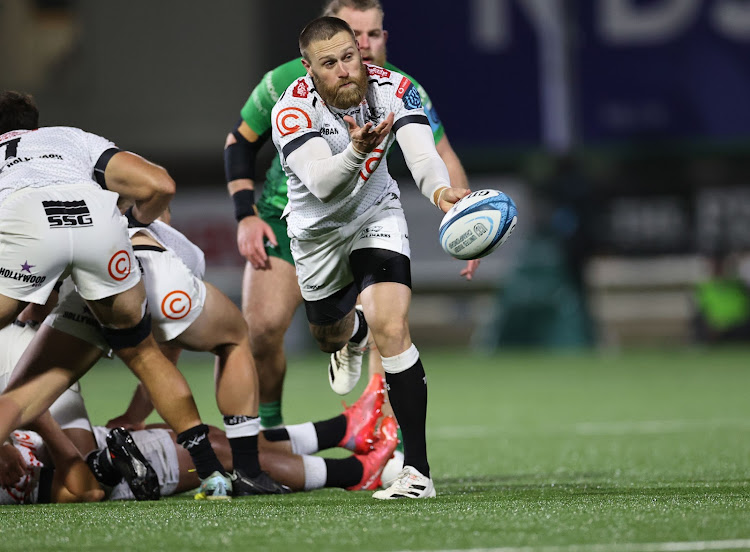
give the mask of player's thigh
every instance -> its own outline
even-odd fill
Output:
[[[385,328],[389,326],[406,326],[411,299],[411,289],[403,284],[394,282],[381,282],[367,287],[360,293],[360,299],[368,325],[375,330],[379,328]]]
[[[247,326],[238,307],[223,293],[211,284],[204,282],[205,288],[205,299],[199,315],[172,343],[178,344],[186,349],[201,351],[212,351],[218,346],[231,343],[236,344],[247,340]]]
[[[35,410],[44,411],[69,387],[90,369],[100,356],[100,350],[96,347],[43,324],[21,357],[8,382],[7,392],[12,394],[23,404]]]
[[[87,306],[102,325],[112,328],[118,328],[122,329],[135,327],[142,319],[146,308],[146,292],[142,281],[138,281],[134,287],[115,295],[96,300],[86,300]]]
[[[271,268],[267,270],[256,270],[247,262],[243,278],[243,314],[249,328],[251,340],[269,334],[283,334],[290,325],[295,312],[302,300],[294,265],[278,257],[269,256],[269,263]]]

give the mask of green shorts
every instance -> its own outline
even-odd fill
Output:
[[[294,263],[290,247],[290,239],[287,233],[287,225],[285,221],[277,216],[273,216],[261,215],[261,219],[269,225],[275,234],[278,246],[274,246],[266,239],[265,248],[268,255],[279,258],[289,263],[294,267]]]

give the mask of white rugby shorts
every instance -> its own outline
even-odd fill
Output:
[[[129,431],[138,447],[154,469],[159,480],[161,496],[171,496],[177,487],[179,480],[179,464],[174,442],[168,430],[164,429],[148,429],[144,430]],[[109,500],[133,500],[134,496],[124,480],[112,489]],[[94,426],[94,434],[98,448],[106,448],[106,436],[110,429],[100,426]]]
[[[11,193],[0,205],[0,294],[14,299],[41,304],[45,303],[57,281],[64,275],[71,274],[80,294],[86,299],[97,300],[123,292],[135,286],[140,279],[127,231],[127,223],[117,208],[117,194],[97,188],[89,183],[38,188],[24,188]]]
[[[149,310],[152,316],[152,332],[157,342],[166,342],[176,338],[196,320],[202,311],[206,295],[206,286],[183,262],[176,254],[169,250],[158,251],[138,249],[136,245],[135,255],[141,267],[148,300]]]
[[[291,250],[295,263],[299,286],[305,301],[316,301],[328,297],[353,282],[353,276],[349,262],[349,256],[353,250],[368,248],[377,248],[393,251],[410,257],[410,248],[406,220],[399,200],[392,196],[352,222],[324,235],[308,240],[291,239]]]
[[[23,327],[12,324],[0,330],[0,391],[4,390],[7,386],[13,371],[19,359],[30,343],[37,331],[28,325]],[[49,409],[52,416],[63,429],[79,428],[90,431],[91,427],[78,381],[59,396]]]
[[[112,351],[102,334],[100,324],[88,308],[85,301],[78,295],[69,279],[62,284],[57,305],[43,322],[45,324],[55,329],[80,339],[102,350],[106,356],[112,356]]]

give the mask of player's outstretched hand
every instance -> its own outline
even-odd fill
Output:
[[[18,482],[25,473],[26,468],[26,464],[20,452],[12,445],[7,443],[0,446],[0,486],[11,486]]]
[[[379,125],[373,126],[372,122],[367,122],[363,127],[359,127],[351,116],[343,117],[349,126],[349,132],[353,147],[358,151],[362,153],[370,153],[381,143],[390,132],[392,128],[394,119],[394,114],[392,111]]]
[[[237,241],[240,254],[248,260],[254,269],[259,270],[265,270],[270,268],[270,264],[268,258],[265,248],[265,244],[266,238],[272,245],[277,246],[278,244],[275,234],[269,225],[257,216],[249,216],[241,220],[238,225]]]

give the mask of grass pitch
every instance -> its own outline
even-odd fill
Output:
[[[333,550],[495,550],[507,552],[750,550],[750,350],[633,352],[612,356],[596,354],[509,353],[488,357],[441,351],[422,351],[429,384],[428,444],[438,498],[427,501],[378,503],[367,493],[324,490],[281,497],[248,498],[221,504],[195,502],[188,494],[151,503],[105,503],[89,505],[47,505],[0,507],[0,550]],[[340,411],[340,399],[329,390],[325,373],[325,354],[290,360],[284,407],[286,423],[326,418]],[[118,362],[106,362],[96,367],[82,382],[91,418],[100,424],[125,409],[134,380]],[[222,425],[213,401],[211,360],[208,356],[188,358],[181,366],[195,390],[203,419],[212,424]],[[363,381],[347,400],[353,401],[364,385]]]

